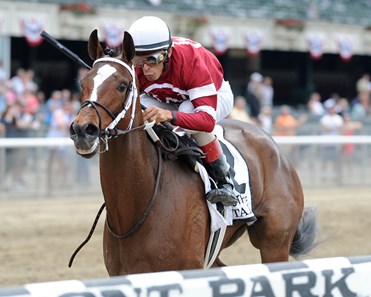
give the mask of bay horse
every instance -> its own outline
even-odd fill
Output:
[[[95,64],[82,81],[81,108],[70,128],[70,136],[73,140],[77,153],[86,158],[90,158],[99,153],[100,174],[101,186],[106,207],[106,221],[103,237],[103,249],[105,266],[110,276],[139,273],[203,268],[205,253],[210,233],[210,217],[206,203],[203,183],[198,174],[194,172],[180,160],[162,160],[157,148],[143,129],[144,125],[139,97],[137,81],[132,60],[136,52],[131,35],[125,31],[120,53],[113,55],[103,49],[98,39],[97,29],[91,33],[88,43],[88,54]],[[262,263],[288,261],[289,255],[296,256],[307,252],[314,246],[316,229],[315,211],[309,211],[305,208],[302,188],[298,175],[272,138],[261,129],[253,125],[234,120],[224,120],[221,124],[225,130],[225,137],[239,150],[249,166],[254,210],[257,221],[249,226],[244,222],[237,222],[227,228],[220,251],[230,246],[247,231],[252,245],[260,251]],[[224,266],[218,257],[212,267]]]

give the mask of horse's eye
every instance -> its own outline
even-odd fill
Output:
[[[126,83],[122,83],[118,86],[118,90],[121,92],[125,91],[127,87],[127,84]]]

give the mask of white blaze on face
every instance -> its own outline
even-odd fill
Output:
[[[96,101],[97,99],[97,91],[100,85],[108,78],[114,73],[116,72],[116,69],[113,67],[107,64],[98,69],[97,73],[93,80],[94,80],[94,85],[90,100],[92,101]]]

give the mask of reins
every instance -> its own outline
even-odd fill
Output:
[[[157,148],[158,162],[158,166],[156,176],[156,180],[154,190],[151,198],[150,199],[148,204],[139,221],[128,231],[122,234],[118,234],[114,232],[108,221],[108,219],[106,216],[106,224],[107,228],[111,234],[112,235],[118,239],[124,239],[128,237],[137,231],[143,224],[147,218],[151,209],[152,209],[155,200],[157,195],[162,169],[163,161],[161,157],[161,154],[160,147],[155,147]]]
[[[105,208],[105,203],[103,203],[98,212],[96,216],[92,226],[88,235],[84,241],[79,245],[72,255],[69,261],[68,266],[69,267],[71,267],[73,263],[73,261],[78,252],[88,243],[92,236],[95,230],[97,224],[101,215],[101,214]]]

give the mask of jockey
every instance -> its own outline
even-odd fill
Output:
[[[189,39],[172,37],[168,26],[162,19],[152,16],[145,16],[135,21],[128,30],[134,41],[136,54],[133,60],[138,78],[140,87],[142,93],[140,99],[142,104],[147,107],[143,112],[144,120],[154,121],[158,124],[162,122],[167,121],[186,130],[194,139],[206,156],[204,162],[206,168],[219,187],[207,193],[206,198],[213,203],[220,202],[227,206],[234,205],[238,202],[233,190],[233,183],[230,177],[228,164],[219,142],[213,132],[216,123],[227,116],[233,108],[233,94],[229,83],[223,79],[223,69],[217,58],[199,43]]]

